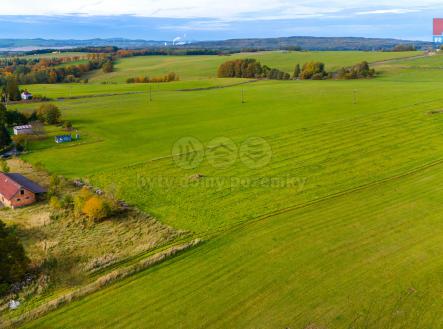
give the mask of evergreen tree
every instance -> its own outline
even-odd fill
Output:
[[[29,259],[26,257],[24,249],[19,240],[11,229],[6,227],[5,223],[0,221],[0,290],[0,294],[7,292],[8,289],[11,284],[20,280],[27,271],[29,263]]]
[[[11,77],[6,82],[6,94],[8,98],[8,100],[13,101],[17,101],[21,100],[21,97],[20,92],[18,86],[17,80],[15,78]]]
[[[301,71],[300,64],[297,64],[295,67],[293,78],[294,80],[298,78],[299,78]]]
[[[4,77],[0,76],[0,102],[4,102],[6,101],[5,88],[6,90],[5,86],[5,82]]]
[[[11,138],[8,129],[6,128],[7,120],[7,110],[5,106],[6,105],[0,104],[0,147],[4,147],[8,146],[11,142]]]
[[[11,138],[8,130],[5,126],[1,126],[0,129],[0,147],[4,147],[8,146],[11,142]]]
[[[7,122],[7,109],[5,105],[1,103],[0,104],[0,124],[4,126]]]

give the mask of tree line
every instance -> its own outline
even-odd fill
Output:
[[[371,69],[368,63],[369,62],[364,61],[362,62],[347,68],[342,68],[340,69],[334,74],[334,78],[339,79],[347,79],[345,80],[354,79],[358,79],[371,78],[375,76],[376,72],[372,67]]]
[[[163,76],[152,77],[144,76],[132,78],[129,78],[125,81],[128,83],[159,83],[166,82],[179,81],[179,77],[175,72],[171,72]]]
[[[375,70],[370,68],[368,62],[364,61],[349,67],[344,67],[335,72],[327,72],[325,69],[325,64],[320,62],[311,61],[311,62],[306,63],[301,67],[298,63],[296,66],[292,77],[293,79],[308,80],[340,79],[357,79],[372,78],[376,74]]]
[[[277,80],[313,80],[336,79],[354,79],[369,78],[375,76],[375,70],[370,68],[368,63],[364,61],[353,66],[342,68],[336,72],[327,72],[325,69],[325,63],[313,61],[305,63],[302,67],[299,63],[295,67],[292,75],[283,71],[263,65],[254,59],[248,58],[250,59],[239,59],[226,62],[220,65],[217,72],[217,77],[251,78]]]
[[[98,54],[89,54],[82,56],[68,56],[64,57],[44,58],[28,58],[20,57],[4,58],[0,59],[0,72],[5,74],[10,73],[10,74],[19,73],[28,73],[32,71],[32,70],[36,71],[41,70],[60,65],[65,63],[74,62],[82,60],[97,59],[101,58],[97,56],[94,56]]]
[[[59,52],[74,52],[87,53],[102,54],[117,55],[122,57],[143,56],[158,55],[162,56],[175,55],[219,55],[253,51],[261,51],[267,49],[255,48],[246,48],[237,50],[223,49],[199,48],[178,48],[173,46],[131,49],[125,49],[114,46],[97,47],[91,46],[89,47],[81,47],[59,50]],[[53,53],[55,49],[42,49],[40,50],[32,51],[21,53],[25,55],[48,54]]]
[[[84,74],[93,70],[102,68],[105,73],[113,72],[113,57],[106,54],[89,54],[83,57],[87,62],[74,65],[69,65],[61,66],[59,65],[75,59],[80,60],[80,57],[72,57],[45,59],[11,59],[0,62],[0,86],[4,86],[14,80],[19,84],[36,84],[49,83],[74,82],[79,82]],[[14,101],[19,99],[10,99]]]
[[[57,50],[57,52],[62,53],[80,52],[81,53],[115,53],[119,48],[115,46],[85,46],[87,47],[82,47],[66,48]],[[27,55],[34,55],[49,54],[54,53],[54,49],[52,48],[48,48],[44,49],[41,49],[23,52],[22,54]]]
[[[265,65],[262,66],[261,63],[251,58],[246,59],[239,59],[225,62],[219,66],[217,73],[217,77],[221,78],[225,77],[246,78],[263,78],[275,80],[289,80],[291,76],[287,73],[274,68],[271,68]]]
[[[393,52],[413,51],[416,51],[416,47],[414,45],[410,44],[399,44],[395,46],[392,49]]]

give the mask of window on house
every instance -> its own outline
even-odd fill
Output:
[[[22,195],[24,195],[24,193],[25,193],[23,189],[20,191],[21,196]]]
[[[22,199],[17,198],[19,199],[16,199],[16,201],[20,201]]]

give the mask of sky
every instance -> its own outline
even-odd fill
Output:
[[[188,41],[254,37],[299,36],[336,36],[377,37],[432,41],[432,18],[443,16],[443,2],[434,0],[411,1],[407,0],[375,0],[371,1],[353,0],[227,0],[220,1],[200,0],[25,0],[17,1],[0,0],[0,38],[86,39],[119,37],[123,38],[168,41],[178,37]]]

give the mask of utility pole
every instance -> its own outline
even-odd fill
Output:
[[[241,102],[242,104],[245,103],[244,100],[244,88],[242,88],[241,91]]]

